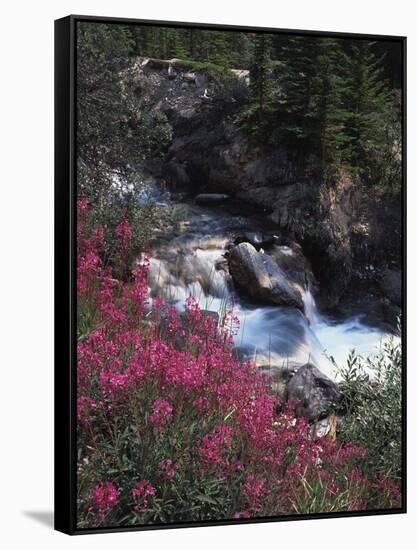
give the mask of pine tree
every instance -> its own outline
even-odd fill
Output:
[[[85,187],[89,184],[90,192],[95,193],[94,188],[108,187],[115,170],[126,173],[146,158],[153,158],[158,155],[171,136],[165,114],[154,110],[138,109],[137,94],[137,86],[132,75],[132,55],[135,47],[130,30],[123,26],[84,22],[79,25],[77,33],[77,129],[78,173],[80,185]]]
[[[288,37],[287,42],[281,42],[279,51],[281,58],[276,70],[279,90],[275,107],[278,130],[277,141],[291,147],[301,156],[312,155],[316,160],[313,166],[323,174],[330,171],[340,163],[346,139],[344,126],[347,114],[343,104],[343,92],[344,84],[340,69],[343,53],[340,40],[328,38],[302,37]]]
[[[315,73],[311,80],[310,87],[309,109],[306,115],[306,119],[308,138],[316,155],[319,159],[322,172],[328,168],[341,163],[342,153],[347,141],[345,126],[348,114],[343,103],[344,81],[340,71],[340,65],[343,58],[343,54],[340,41],[329,38],[323,38],[318,41],[315,59]]]
[[[375,56],[372,50],[373,43],[365,41],[356,41],[351,43],[348,51],[344,57],[345,88],[344,97],[344,104],[349,113],[347,118],[345,132],[348,141],[345,153],[346,160],[355,167],[359,168],[365,165],[371,152],[377,150],[383,145],[385,128],[384,120],[392,107],[392,97],[386,82],[381,78],[382,70],[382,59]]]
[[[279,121],[281,140],[290,146],[302,147],[306,148],[310,145],[311,135],[311,127],[313,120],[311,113],[314,88],[313,84],[316,77],[317,65],[317,60],[319,53],[319,41],[315,38],[294,36],[289,38],[287,45],[282,47],[281,67],[278,71],[279,91],[278,100],[276,108]]]
[[[228,45],[230,52],[232,68],[249,70],[253,57],[254,44],[253,41],[253,37],[250,33],[236,32],[230,32],[228,35]]]
[[[270,39],[268,35],[262,33],[255,36],[254,45],[254,58],[253,63],[250,69],[250,88],[252,109],[255,108],[259,120],[262,119],[271,102],[272,94],[271,69],[270,52]]]

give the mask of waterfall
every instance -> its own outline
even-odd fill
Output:
[[[302,298],[304,305],[305,315],[309,322],[312,327],[316,326],[322,322],[322,319],[318,311],[316,303],[314,298],[311,292],[309,284],[306,289],[302,293]]]

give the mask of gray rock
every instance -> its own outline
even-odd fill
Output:
[[[291,243],[291,246],[283,245],[274,245],[268,249],[268,255],[270,255],[276,263],[284,272],[289,280],[301,287],[304,288],[308,282],[314,282],[314,276],[312,272],[311,267],[300,246],[295,243]]]
[[[200,88],[207,85],[207,79],[206,75],[199,73],[197,73],[195,77],[195,82],[196,86]]]
[[[195,82],[196,77],[196,73],[192,72],[186,72],[188,73],[183,73],[182,77],[184,81],[193,83],[194,82]]]
[[[197,204],[202,205],[210,205],[221,204],[228,200],[229,199],[229,195],[225,194],[218,194],[212,193],[214,194],[201,194],[197,195],[195,199]]]
[[[264,303],[293,307],[303,310],[303,302],[300,294],[291,288],[284,273],[278,266],[271,257],[256,251],[256,250],[250,243],[241,243],[231,249],[228,255],[229,270],[234,282],[244,289],[255,300]]]
[[[142,61],[142,67],[146,66],[146,68],[151,69],[160,70],[164,69],[168,69],[170,65],[170,61],[162,59],[153,58],[149,58]]]
[[[381,289],[385,296],[393,303],[399,306],[401,306],[402,289],[401,272],[387,269],[383,274],[380,283]]]
[[[243,242],[247,242],[254,246],[254,247],[258,249],[261,247],[267,247],[279,241],[279,239],[277,235],[265,233],[258,231],[248,231],[240,235],[235,239],[236,244],[239,244]]]
[[[296,372],[287,385],[287,400],[293,403],[297,403],[295,411],[298,416],[306,417],[311,422],[315,422],[324,418],[331,412],[332,406],[340,400],[340,393],[337,385],[312,364],[306,364]]]

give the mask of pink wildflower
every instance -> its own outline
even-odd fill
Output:
[[[115,507],[118,501],[119,492],[115,485],[111,482],[105,482],[96,486],[92,494],[92,499],[93,507],[98,513],[101,522],[104,518],[105,514]]]
[[[270,492],[265,486],[265,481],[261,479],[256,478],[253,474],[249,474],[243,489],[243,491],[247,499],[250,506],[251,510],[257,511],[261,508],[263,504],[263,500]]]
[[[232,448],[233,438],[233,428],[225,424],[217,426],[210,434],[203,437],[202,439],[202,443],[197,450],[204,469],[213,469],[211,468],[223,469],[229,467],[228,452]]]
[[[236,512],[233,516],[234,519],[246,519],[250,518],[250,516],[249,512],[245,511],[243,512]]]
[[[130,225],[127,219],[123,218],[119,224],[116,229],[116,235],[119,241],[120,247],[124,250],[129,246],[131,241],[132,235],[132,230]]]
[[[172,417],[172,408],[168,401],[164,400],[155,400],[152,407],[152,412],[148,418],[148,422],[158,430],[161,430]]]
[[[156,497],[156,489],[146,480],[142,480],[142,481],[135,483],[135,487],[132,491],[132,495],[135,501],[135,510],[140,511],[147,510],[149,503],[149,497]]]
[[[174,477],[175,471],[178,467],[178,464],[174,462],[170,459],[166,459],[159,462],[159,473],[162,478],[162,479],[167,480],[171,479]]]

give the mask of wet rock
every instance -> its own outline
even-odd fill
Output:
[[[303,302],[300,294],[293,289],[288,282],[284,273],[277,265],[272,258],[265,254],[259,253],[250,243],[241,243],[230,250],[228,255],[229,269],[231,275],[235,283],[246,291],[253,299],[262,303],[294,307],[303,310]]]
[[[197,204],[202,205],[214,205],[221,204],[228,200],[229,199],[229,195],[225,194],[221,194],[213,193],[211,194],[201,194],[197,195],[195,199]]]
[[[315,281],[310,264],[304,255],[301,246],[295,243],[291,243],[291,246],[283,245],[275,245],[269,248],[267,253],[272,257],[275,262],[284,272],[292,285],[296,285],[302,289],[308,285],[314,285]]]
[[[387,269],[383,274],[381,278],[380,285],[381,289],[384,294],[390,301],[398,306],[401,306],[402,290],[401,276],[401,272]]]
[[[298,370],[296,374],[292,377],[287,386],[287,400],[293,403],[297,403],[295,411],[297,415],[305,417],[311,422],[316,422],[328,416],[332,409],[333,405],[340,400],[340,393],[337,385],[312,364],[306,364]]]
[[[221,257],[215,261],[215,269],[219,271],[223,271],[227,273],[228,273],[228,262],[226,258],[226,257],[221,256],[223,257]]]
[[[248,242],[257,249],[270,246],[275,243],[279,240],[278,236],[271,233],[266,233],[258,231],[247,231],[235,238],[235,243],[239,244],[243,242]]]

